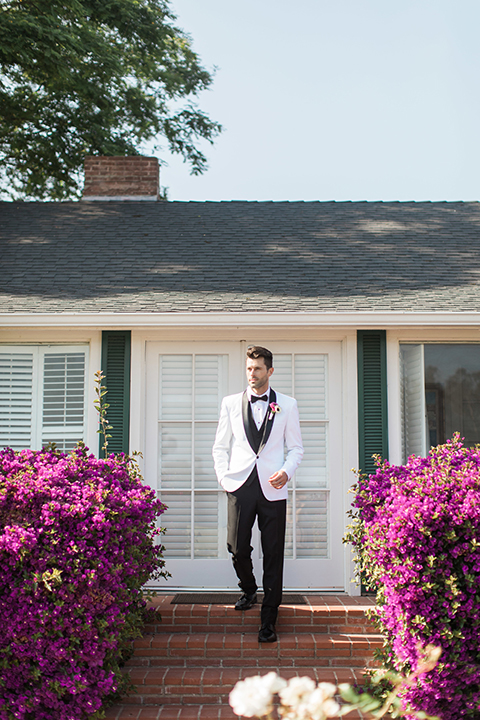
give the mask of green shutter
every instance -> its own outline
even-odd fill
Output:
[[[384,459],[388,459],[388,429],[387,406],[386,353],[386,330],[358,330],[357,335],[358,365],[359,435],[359,467],[362,472],[367,473],[375,472],[375,465],[371,455],[380,454]]]
[[[118,453],[123,452],[128,454],[129,450],[130,385],[130,367],[131,331],[103,331],[102,336],[102,370],[105,376],[104,384],[107,389],[106,401],[110,406],[107,411],[107,419],[112,428],[109,432],[112,436],[108,441],[108,452]],[[100,434],[100,449],[103,443],[103,436]]]

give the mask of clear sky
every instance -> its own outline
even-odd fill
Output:
[[[202,177],[190,176],[187,165],[163,152],[169,166],[161,169],[161,184],[168,187],[170,200],[480,200],[480,1],[472,0],[294,0],[170,0],[177,17],[177,25],[192,36],[195,48],[207,69],[217,66],[214,85],[198,99],[200,107],[225,128],[213,147],[205,144],[210,168]]]

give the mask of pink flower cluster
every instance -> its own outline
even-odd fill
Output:
[[[141,628],[145,604],[141,588],[149,577],[164,574],[163,546],[156,543],[156,519],[165,509],[152,490],[143,484],[135,464],[123,455],[98,460],[83,445],[67,455],[48,451],[16,453],[9,449],[0,452],[0,618],[0,720],[78,720],[90,717],[101,707],[104,700],[122,685],[120,663]]]
[[[393,466],[386,462],[380,463],[375,475],[360,478],[355,501],[354,521],[349,538],[356,546],[364,576],[377,590],[377,618],[380,629],[387,638],[387,660],[397,669],[408,673],[417,667],[420,645],[431,644],[442,648],[442,655],[436,668],[405,694],[404,701],[413,708],[449,720],[476,716],[480,701],[480,450],[463,447],[458,433],[451,441],[432,450],[427,458],[410,457],[405,466]]]

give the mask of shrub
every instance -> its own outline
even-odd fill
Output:
[[[142,587],[149,577],[163,575],[162,545],[155,544],[155,520],[166,508],[156,499],[153,491],[142,483],[136,462],[123,455],[97,460],[82,444],[68,455],[48,450],[15,452],[9,449],[0,452],[0,560],[2,569],[0,587],[0,720],[76,720],[103,716],[102,702],[122,687],[121,662],[134,637],[139,634],[145,604]]]
[[[377,591],[377,623],[387,639],[384,659],[398,670],[409,673],[417,668],[420,646],[431,644],[442,648],[442,655],[436,668],[427,676],[421,676],[416,686],[405,692],[404,700],[416,708],[446,720],[475,716],[480,700],[480,450],[464,448],[457,433],[451,441],[432,450],[427,458],[410,457],[405,466],[394,466],[379,460],[377,472],[369,477],[361,476],[357,482],[352,524],[346,539],[355,545],[359,569]]]

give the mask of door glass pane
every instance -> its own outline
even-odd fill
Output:
[[[159,425],[159,467],[160,487],[175,489],[190,489],[191,485],[191,423],[171,423]]]
[[[289,491],[288,495],[287,508],[286,528],[285,543],[285,558],[293,559],[294,555],[293,525],[293,491]]]
[[[217,421],[219,414],[222,398],[227,392],[226,384],[227,380],[228,356],[224,355],[195,355],[195,420],[212,420]]]
[[[296,483],[297,488],[322,488],[327,487],[327,447],[326,438],[327,430],[325,424],[302,423],[301,429],[304,448],[304,457],[295,475]]]
[[[294,380],[295,394],[298,404],[300,416],[301,420],[307,420],[326,419],[327,415],[326,404],[326,374],[327,356],[323,354],[313,354],[309,355],[295,354],[295,376]]]
[[[272,375],[271,382],[273,389],[289,396],[293,396],[292,381],[292,354],[275,354],[274,359],[274,374]]]
[[[158,494],[160,500],[167,505],[168,509],[160,518],[159,523],[162,527],[166,529],[166,534],[162,537],[161,542],[166,546],[166,557],[189,558],[191,555],[191,497],[189,493],[162,492]]]
[[[219,556],[218,519],[218,492],[209,492],[207,493],[195,493],[194,512],[194,555],[198,558],[215,558]]]
[[[297,490],[295,494],[295,506],[294,510],[296,523],[296,557],[300,558],[317,557],[328,557],[328,493],[320,492],[306,492]]]
[[[206,488],[218,489],[218,483],[214,468],[212,453],[212,447],[214,442],[216,430],[216,423],[197,423],[195,430],[195,488],[208,489]]]
[[[304,456],[301,464],[290,484],[289,500],[287,506],[287,523],[285,553],[286,558],[320,558],[328,556],[328,493],[316,492],[306,492],[304,490],[328,488],[328,469],[327,446],[328,423],[327,418],[327,354],[275,354],[274,360],[275,372],[271,382],[276,390],[295,396],[298,402],[304,451]]]
[[[214,558],[225,553],[219,553],[220,538],[225,545],[225,523],[220,495],[224,492],[219,488],[214,469],[212,451],[222,398],[228,393],[228,354],[177,354],[160,356],[159,367],[160,384],[158,437],[159,459],[159,485],[162,489],[161,499],[170,507],[164,517],[167,532],[163,541],[171,558],[191,557],[192,539],[195,558]],[[188,494],[172,492],[175,490],[188,490]],[[183,545],[180,541],[181,533],[185,535]],[[188,507],[182,507],[182,503],[188,503]],[[193,529],[191,518],[193,506]]]
[[[160,357],[160,378],[159,416],[159,420],[190,420],[192,405],[192,355],[165,355]]]

